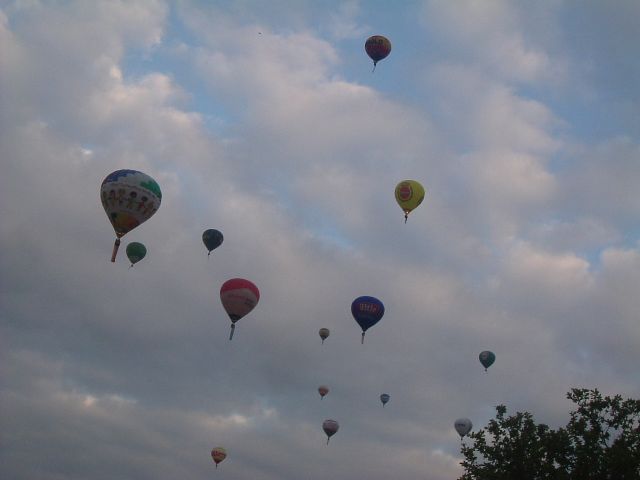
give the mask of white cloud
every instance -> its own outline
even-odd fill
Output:
[[[356,20],[361,13],[361,8],[358,0],[349,0],[342,3],[338,8],[337,12],[331,13],[330,18],[330,30],[334,38],[340,40],[345,39],[364,38],[370,29],[365,25],[360,25]]]
[[[519,9],[517,4],[503,0],[488,2],[470,0],[454,2],[436,0],[425,3],[423,20],[428,28],[437,32],[453,45],[457,56],[483,70],[508,81],[532,83],[542,80],[556,82],[564,79],[566,67],[564,60],[552,56],[544,50],[544,44],[536,43],[536,37],[527,36],[524,29],[536,8]]]
[[[474,41],[473,62],[461,56],[430,71],[425,88],[440,112],[416,102],[407,106],[372,85],[344,79],[341,48],[314,33],[304,16],[314,9],[293,7],[278,22],[241,2],[224,11],[197,4],[117,3],[48,5],[37,3],[6,9],[1,25],[3,117],[0,139],[3,172],[0,233],[3,280],[2,301],[2,403],[9,415],[9,448],[2,474],[12,478],[188,478],[208,478],[213,468],[208,450],[220,444],[231,453],[222,466],[230,478],[273,479],[327,476],[338,479],[426,476],[438,480],[459,475],[459,442],[451,424],[456,417],[469,416],[479,427],[492,416],[495,403],[533,411],[541,421],[566,422],[565,390],[578,383],[631,393],[636,378],[638,253],[633,235],[637,146],[630,138],[604,142],[592,150],[558,136],[564,125],[550,103],[522,96],[515,83],[549,89],[549,37],[535,43],[515,4],[430,4],[441,29],[467,25],[470,32],[443,32],[440,39],[453,51]],[[159,213],[124,239],[146,242],[149,256],[129,271],[123,254],[114,265],[108,261],[113,234],[98,200],[98,185],[107,173],[121,167],[139,168],[157,178],[165,195]],[[229,320],[218,299],[222,281],[239,276],[253,280],[263,293],[256,309],[239,323],[233,342],[228,341]],[[368,332],[364,346],[348,306],[360,294],[378,295],[388,308],[383,320]],[[392,189],[404,177],[422,180],[428,195],[405,226]],[[206,228],[221,228],[226,239],[208,260],[199,235]],[[211,103],[226,114],[222,140],[204,128]],[[373,17],[350,2],[344,36]],[[326,446],[320,423],[329,416],[340,420],[341,431]],[[476,357],[481,350],[494,349],[499,360],[486,375]],[[140,49],[148,55],[134,77],[126,70]],[[315,388],[328,382],[332,392],[321,402]],[[323,325],[332,330],[323,346],[316,332]],[[451,18],[466,7],[479,19]],[[393,395],[385,410],[378,399],[383,390]],[[604,249],[599,259],[581,248]]]

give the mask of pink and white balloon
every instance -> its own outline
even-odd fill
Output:
[[[229,340],[233,338],[236,322],[254,309],[260,299],[260,293],[256,285],[248,280],[237,278],[226,281],[221,287],[220,294],[222,304],[232,322]]]

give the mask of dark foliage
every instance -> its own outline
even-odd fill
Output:
[[[464,474],[459,480],[640,480],[640,400],[624,399],[619,395],[603,397],[598,390],[573,389],[566,395],[576,406],[570,415],[570,421],[566,426],[554,430],[543,424],[536,424],[532,415],[524,411],[508,417],[506,407],[502,405],[496,407],[496,418],[491,420],[486,427],[469,435],[473,445],[462,445]]]

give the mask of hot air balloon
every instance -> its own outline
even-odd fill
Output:
[[[327,446],[328,444],[331,436],[332,436],[338,431],[339,427],[339,425],[337,421],[330,419],[328,419],[323,422],[322,427],[324,431],[327,436]]]
[[[147,250],[145,246],[141,243],[137,242],[132,242],[127,245],[126,250],[126,254],[131,263],[130,268],[132,267],[146,256]]]
[[[380,399],[382,403],[383,407],[387,404],[390,399],[390,395],[385,393],[384,393],[380,395]]]
[[[460,418],[455,421],[454,426],[459,435],[460,435],[461,439],[471,431],[472,427],[472,423],[469,419],[465,418]]]
[[[405,216],[405,224],[409,213],[420,205],[423,200],[425,195],[425,191],[422,185],[418,182],[414,180],[406,180],[399,182],[395,189],[395,197],[397,202],[404,212]]]
[[[329,393],[329,389],[327,386],[323,385],[322,385],[318,387],[318,391],[321,397],[322,400],[326,394],[327,395]]]
[[[494,353],[490,351],[482,351],[479,355],[479,359],[481,363],[485,368],[485,373],[489,367],[494,363],[496,358]]]
[[[133,170],[118,170],[108,175],[101,184],[101,202],[113,227],[117,237],[114,244],[111,261],[115,261],[121,237],[150,218],[159,208],[162,196],[159,185],[149,176],[141,172]]]
[[[211,454],[212,458],[215,463],[217,469],[219,463],[223,461],[226,458],[227,454],[225,449],[221,447],[215,447],[211,452]]]
[[[223,306],[232,321],[231,330],[229,339],[231,340],[233,336],[236,322],[250,312],[255,307],[259,300],[260,296],[258,288],[251,282],[247,280],[239,278],[235,278],[227,281],[223,284],[220,291],[220,295]]]
[[[320,336],[322,340],[322,344],[323,344],[325,339],[330,335],[330,330],[327,328],[320,328],[319,333]]]
[[[374,64],[372,72],[374,71],[378,61],[382,60],[388,56],[391,50],[391,44],[389,40],[385,37],[380,35],[373,35],[366,40],[365,45],[365,50],[369,57],[373,60]]]
[[[374,297],[368,296],[361,296],[354,300],[351,306],[351,311],[353,316],[362,329],[362,334],[361,343],[363,343],[366,330],[377,323],[381,319],[384,314],[385,309],[381,301]]]
[[[210,255],[211,251],[215,249],[221,245],[224,239],[223,234],[219,231],[215,229],[208,229],[203,232],[202,237],[203,242],[208,250],[208,256]]]

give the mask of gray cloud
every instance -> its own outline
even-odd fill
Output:
[[[221,11],[180,3],[172,13],[163,3],[105,4],[89,7],[12,4],[3,11],[0,148],[2,162],[0,235],[2,283],[0,306],[3,437],[0,472],[10,478],[207,478],[213,470],[209,449],[224,445],[230,455],[220,467],[229,478],[273,479],[327,476],[334,478],[451,478],[459,473],[459,443],[452,420],[466,415],[481,427],[498,403],[535,412],[537,419],[555,424],[566,421],[565,390],[581,385],[636,396],[637,302],[633,294],[639,253],[633,238],[637,142],[627,137],[608,139],[592,150],[588,140],[567,137],[565,122],[548,102],[521,96],[514,82],[559,89],[543,66],[554,58],[552,35],[536,43],[510,4],[469,37],[452,32],[465,20],[431,5],[448,44],[460,49],[489,36],[494,17],[501,39],[513,39],[509,57],[518,68],[512,75],[491,67],[504,50],[471,53],[476,61],[434,65],[427,84],[442,101],[439,111],[404,103],[341,76],[341,50],[306,27],[310,6],[295,9],[278,22],[259,9],[246,18],[250,2]],[[147,244],[149,256],[130,270],[122,248],[116,265],[108,262],[114,235],[99,203],[98,186],[107,173],[125,166],[142,170],[157,179],[163,190],[163,205],[153,218],[123,238]],[[191,39],[181,49],[186,70],[206,87],[206,92],[189,91],[167,67],[129,76],[124,59],[131,50],[160,51],[175,44],[165,38],[169,22],[179,21]],[[221,283],[236,276],[252,279],[262,291],[257,309],[239,322],[233,342],[228,342],[229,321],[218,299]],[[367,333],[364,346],[349,310],[353,298],[364,294],[378,296],[388,308],[384,319]],[[428,195],[405,226],[392,189],[403,178],[421,179]],[[206,113],[191,109],[205,93],[229,111],[228,126],[214,133],[207,130]],[[222,229],[226,240],[208,259],[199,235],[206,227]],[[336,418],[342,427],[327,447],[321,424],[325,418]],[[476,355],[487,348],[497,352],[497,363],[485,375]],[[283,27],[253,35],[263,19]],[[316,331],[325,325],[333,332],[323,346]],[[321,401],[316,388],[327,383],[332,391]],[[377,397],[386,390],[392,401],[383,409]]]

